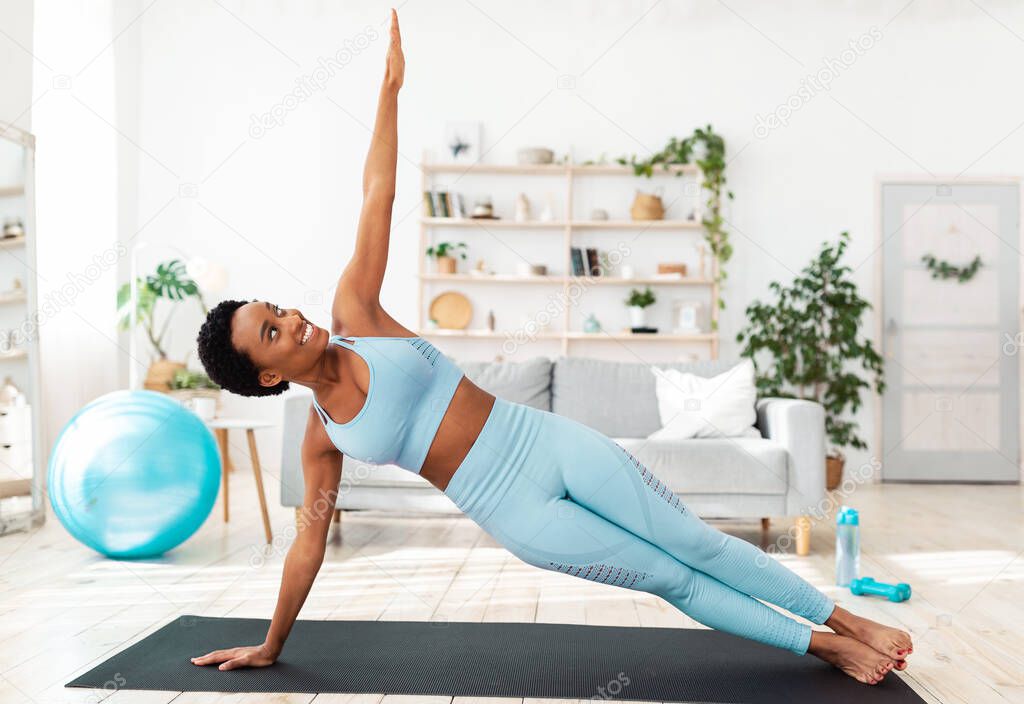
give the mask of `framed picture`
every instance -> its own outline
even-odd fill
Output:
[[[480,157],[481,123],[477,121],[450,121],[445,124],[443,151],[446,161],[452,163],[464,163],[468,164],[477,162]]]

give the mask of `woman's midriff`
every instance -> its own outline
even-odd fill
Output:
[[[419,474],[440,490],[444,491],[452,477],[467,455],[480,433],[494,405],[495,397],[480,388],[463,375],[432,442]]]

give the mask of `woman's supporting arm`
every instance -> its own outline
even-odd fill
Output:
[[[404,80],[404,63],[397,14],[392,10],[390,37],[384,80],[380,90],[376,119],[363,174],[363,204],[360,216],[354,253],[339,281],[333,306],[334,328],[340,329],[342,321],[350,327],[353,318],[368,315],[375,319],[380,312],[379,294],[387,263],[398,150],[397,121],[398,94]]]
[[[331,443],[321,422],[311,407],[302,449],[302,458],[305,487],[303,505],[298,520],[298,533],[286,556],[276,608],[264,643],[254,646],[244,646],[219,650],[192,659],[193,665],[219,665],[219,670],[229,670],[241,667],[261,667],[271,665],[277,659],[307,597],[324,559],[326,540],[332,520],[340,482],[342,455]]]
[[[286,556],[278,600],[264,644],[265,648],[275,659],[280,653],[323,562],[327,536],[333,518],[341,475],[342,454],[334,448],[312,451],[308,450],[304,443],[302,459],[306,484],[303,505],[297,519],[297,535]],[[313,422],[320,423],[318,417]]]

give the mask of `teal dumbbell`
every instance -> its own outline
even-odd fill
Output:
[[[911,589],[910,585],[905,583],[891,584],[877,582],[870,576],[851,580],[850,589],[854,595],[860,596],[865,594],[883,596],[894,602],[901,602],[907,600],[911,597]]]

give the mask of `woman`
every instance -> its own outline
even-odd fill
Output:
[[[387,260],[397,152],[397,97],[405,71],[396,14],[392,11],[389,49],[374,131],[364,171],[364,198],[354,255],[339,279],[333,304],[332,335],[306,320],[299,311],[263,302],[225,301],[211,311],[199,335],[199,354],[210,377],[232,392],[255,396],[279,394],[293,381],[314,391],[302,447],[306,512],[312,520],[287,553],[278,603],[264,644],[215,651],[192,660],[197,665],[219,664],[220,669],[267,666],[278,656],[323,560],[331,512],[319,516],[311,507],[325,492],[332,496],[339,486],[343,452],[362,461],[397,464],[426,478],[509,550],[528,563],[588,579],[654,593],[708,626],[828,661],[862,682],[876,684],[893,668],[902,669],[912,646],[909,634],[850,614],[796,575],[749,544],[707,526],[628,452],[596,431],[563,417],[498,399],[471,383],[450,360],[383,311],[378,299]],[[832,630],[820,632],[765,605],[764,600]]]

